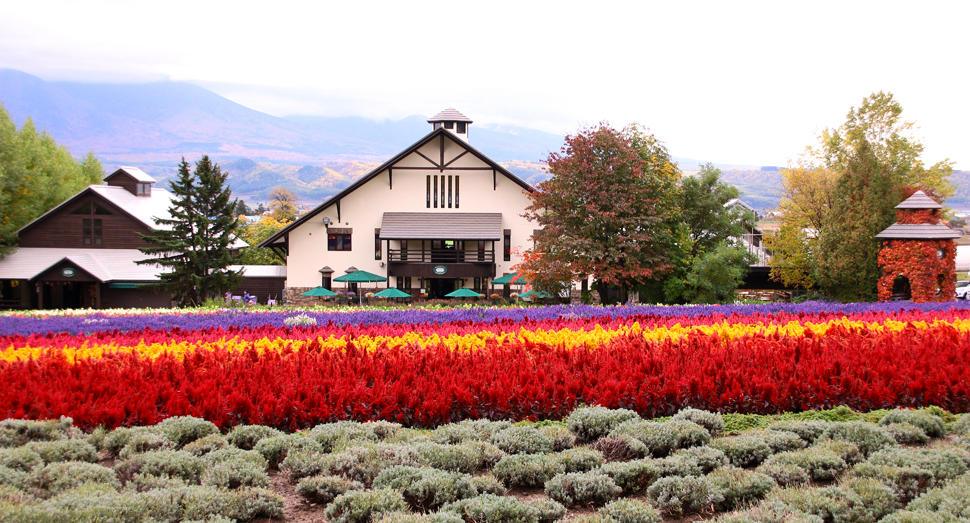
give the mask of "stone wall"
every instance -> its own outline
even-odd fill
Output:
[[[289,306],[315,306],[321,304],[323,299],[319,297],[315,297],[301,296],[301,294],[316,287],[286,287],[284,291],[285,299],[285,304]],[[369,292],[375,293],[385,289],[387,287],[376,287],[382,284],[358,284],[359,292],[365,295]],[[334,286],[334,292],[340,292],[345,290],[341,287]],[[365,285],[376,285],[373,287],[365,287]],[[330,298],[331,302],[337,298]],[[355,296],[355,302],[359,298]]]

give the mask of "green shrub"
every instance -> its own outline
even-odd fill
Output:
[[[100,450],[104,450],[111,456],[117,457],[124,448],[126,447],[133,436],[140,434],[150,433],[157,437],[164,438],[162,434],[153,433],[150,428],[142,427],[119,427],[106,434],[101,443]],[[145,440],[157,439],[146,437]],[[174,443],[169,443],[174,447]]]
[[[706,429],[691,421],[681,420],[661,422],[650,422],[638,420],[630,420],[620,424],[608,434],[612,438],[627,436],[633,437],[645,445],[652,455],[656,457],[663,457],[678,449],[707,444],[710,440],[710,435]]]
[[[301,450],[323,453],[323,447],[316,441],[300,434],[291,434],[283,436],[276,436],[260,440],[256,445],[253,450],[261,454],[267,461],[269,468],[274,469],[278,469],[280,464],[290,452]]]
[[[672,417],[672,420],[684,420],[693,422],[703,427],[709,432],[710,436],[715,437],[719,435],[724,429],[725,425],[723,419],[719,414],[688,407],[680,411]]]
[[[76,522],[93,523],[137,523],[147,520],[151,515],[144,499],[137,493],[119,493],[108,485],[90,483],[67,491],[53,498],[40,503],[8,506],[0,505],[0,521],[8,521],[22,523],[72,523]]]
[[[418,514],[391,513],[380,516],[374,521],[378,523],[464,523],[464,520],[456,514],[450,513]]]
[[[200,457],[210,452],[227,448],[229,447],[229,443],[223,435],[219,434],[212,434],[196,440],[184,446],[182,449],[184,451]]]
[[[229,448],[213,451],[199,458],[209,467],[224,463],[229,465],[248,463],[253,465],[262,470],[268,469],[268,462],[260,453],[254,450],[244,450],[237,448],[229,447]]]
[[[197,484],[206,464],[202,459],[183,451],[161,450],[137,454],[115,465],[114,470],[122,481],[126,483],[132,480],[137,475],[178,478],[190,484]]]
[[[741,435],[735,437],[714,439],[709,443],[709,447],[722,451],[726,456],[732,465],[742,468],[756,466],[761,463],[772,454],[770,446],[761,438],[745,435]]]
[[[798,466],[805,470],[814,481],[826,481],[833,480],[849,467],[842,458],[834,452],[811,447],[803,450],[780,453],[772,456],[767,460],[766,464],[780,463]]]
[[[778,501],[797,511],[817,516],[827,523],[873,523],[875,520],[867,510],[861,497],[850,489],[837,486],[816,488],[792,488],[775,490],[769,495],[769,499]]]
[[[857,445],[864,456],[868,456],[879,450],[898,446],[890,434],[881,427],[860,421],[854,422],[839,422],[830,424],[819,438],[820,441],[831,440],[849,441]]]
[[[943,419],[924,410],[898,409],[888,413],[879,420],[878,424],[883,427],[898,423],[908,423],[920,428],[929,438],[938,438],[944,436],[946,433],[945,425]]]
[[[638,461],[608,463],[600,467],[597,471],[608,476],[622,489],[623,493],[628,495],[638,493],[650,485],[661,476],[660,471],[654,460],[636,460]]]
[[[534,454],[551,452],[553,449],[552,441],[538,430],[532,427],[524,426],[512,426],[493,435],[489,442],[508,454]]]
[[[604,464],[605,460],[601,452],[587,447],[576,447],[551,456],[561,463],[566,473],[579,472],[586,472],[594,469]]]
[[[63,461],[83,461],[93,463],[99,462],[99,458],[97,450],[94,446],[86,441],[79,439],[64,439],[62,440],[35,442],[30,444],[29,447],[40,455],[45,464]]]
[[[450,512],[461,516],[465,521],[477,523],[539,523],[539,511],[534,507],[511,497],[484,494],[445,505],[440,512]]]
[[[27,477],[26,482],[31,492],[38,497],[47,498],[87,483],[99,483],[107,485],[117,490],[121,485],[113,470],[97,464],[78,461],[68,461],[52,463],[34,471]]]
[[[252,487],[269,488],[269,477],[264,468],[248,460],[230,460],[209,466],[202,476],[201,484],[205,486],[211,486],[229,489],[238,489],[244,487]]]
[[[559,503],[551,499],[541,498],[527,501],[528,505],[537,510],[539,523],[552,523],[564,517],[567,513],[566,507]]]
[[[797,435],[808,444],[813,444],[825,431],[828,428],[829,422],[821,421],[783,421],[770,424],[769,427],[770,430],[791,432]]]
[[[28,473],[44,466],[44,461],[40,454],[27,446],[13,448],[0,448],[0,466]]]
[[[367,523],[378,519],[381,515],[408,512],[408,506],[401,493],[393,489],[355,490],[348,491],[336,497],[326,509],[325,514],[330,523]]]
[[[902,510],[886,516],[885,518],[881,519],[879,523],[945,523],[949,521],[949,518],[945,518],[938,514],[921,510]]]
[[[72,418],[62,417],[57,420],[43,420],[39,421],[15,419],[7,419],[0,421],[0,448],[7,447],[18,447],[31,442],[42,441],[52,441],[62,439],[67,439],[74,429]]]
[[[473,449],[478,453],[481,458],[481,468],[491,468],[500,460],[507,455],[505,452],[490,443],[476,440],[469,440],[459,444],[465,447]]]
[[[320,424],[315,427],[306,435],[321,445],[325,452],[332,452],[346,446],[351,443],[377,442],[381,439],[369,426],[353,421],[340,421],[332,423]]]
[[[759,466],[756,471],[772,478],[779,486],[786,487],[807,485],[811,482],[811,477],[805,469],[798,465],[792,463],[768,462]]]
[[[511,422],[505,421],[475,420],[465,420],[458,423],[453,423],[440,426],[432,432],[431,437],[432,441],[439,443],[456,444],[471,440],[480,441],[488,441],[494,434],[511,426]]]
[[[562,464],[550,456],[537,454],[517,454],[507,456],[501,459],[492,470],[492,474],[507,486],[512,487],[522,487],[533,488],[542,486],[555,475],[563,473],[564,469]]]
[[[724,452],[716,448],[708,446],[693,447],[676,451],[671,457],[693,462],[697,465],[703,474],[707,474],[713,470],[723,466],[729,465],[730,461]]]
[[[0,506],[7,504],[23,504],[35,501],[36,498],[24,491],[8,484],[0,483]]]
[[[238,448],[245,450],[252,450],[261,439],[283,435],[282,432],[274,428],[260,425],[237,425],[230,430],[226,437],[229,443]]]
[[[21,489],[24,487],[28,472],[18,469],[11,468],[6,466],[0,465],[0,485],[6,485],[17,489]]]
[[[298,450],[289,453],[279,466],[280,471],[288,476],[291,482],[294,482],[304,478],[321,474],[327,463],[324,459],[324,455],[318,452],[302,450]]]
[[[415,444],[414,447],[422,459],[427,465],[435,468],[452,472],[473,473],[481,468],[483,463],[483,456],[479,449],[470,445],[462,444],[455,445],[451,444],[441,444],[430,442]]]
[[[546,425],[538,428],[541,434],[548,438],[552,443],[553,451],[558,452],[575,447],[577,437],[563,424],[556,424],[554,425]]]
[[[641,501],[630,499],[617,499],[607,504],[598,511],[599,515],[615,523],[660,523],[662,519],[658,511],[650,505]]]
[[[838,440],[822,440],[812,447],[813,449],[833,452],[843,459],[849,466],[862,462],[865,459],[857,444],[848,441]]]
[[[373,485],[375,489],[386,488],[392,488],[401,492],[408,503],[412,508],[425,512],[435,510],[445,504],[458,500],[473,497],[478,494],[477,490],[470,480],[470,476],[464,474],[447,472],[442,470],[426,467],[396,466],[383,470],[374,480]]]
[[[167,450],[174,450],[175,444],[165,436],[161,434],[147,430],[130,432],[126,442],[123,448],[119,451],[118,456],[121,459],[127,459],[137,454],[150,451]]]
[[[950,430],[951,433],[959,435],[970,435],[970,414],[963,414],[952,426]]]
[[[136,474],[125,486],[126,490],[141,492],[149,492],[155,490],[168,490],[188,486],[186,482],[177,477],[164,477]]]
[[[364,485],[358,482],[337,476],[319,475],[302,479],[297,486],[296,492],[310,502],[325,505],[330,503],[338,496],[352,490],[364,490]]]
[[[723,515],[713,520],[716,523],[825,523],[819,516],[804,513],[778,501],[764,502],[740,512],[735,512]]]
[[[217,515],[232,519],[243,521],[249,521],[258,517],[273,518],[283,518],[284,499],[271,491],[256,488],[252,489],[226,490],[213,487],[193,486],[183,488],[181,502],[184,507],[183,518],[188,520],[195,519],[202,519]]]
[[[402,426],[400,423],[391,422],[384,420],[378,420],[374,421],[364,422],[363,427],[377,436],[380,440],[385,440],[394,436],[401,430]]]
[[[855,465],[847,473],[847,478],[868,478],[877,480],[892,488],[898,501],[904,504],[915,498],[934,484],[934,478],[930,471],[914,467],[904,467],[867,462]]]
[[[109,432],[104,426],[98,426],[88,434],[79,436],[99,450],[103,448],[103,443],[105,438]]]
[[[851,478],[843,483],[843,486],[855,492],[861,499],[863,504],[874,520],[878,520],[885,516],[898,510],[900,506],[893,489],[876,479],[866,478]]]
[[[788,451],[799,450],[806,447],[807,443],[803,439],[793,432],[773,430],[757,430],[746,433],[746,436],[762,438],[769,447],[772,453],[784,452]]]
[[[628,436],[618,438],[602,437],[589,445],[590,448],[600,451],[608,462],[619,461],[626,461],[645,457],[650,451],[643,443],[636,439]]]
[[[704,473],[697,461],[688,457],[680,456],[669,456],[665,458],[653,459],[653,462],[656,466],[661,477],[678,476],[700,476]]]
[[[501,496],[506,494],[507,490],[502,482],[489,473],[485,475],[471,477],[471,481],[479,494],[491,494]]]
[[[352,447],[338,453],[326,455],[322,457],[323,468],[320,472],[327,474],[340,476],[369,485],[379,473],[385,469],[398,465],[415,466],[423,465],[420,456],[414,448],[407,446],[384,443],[375,443],[359,447]]]
[[[622,489],[614,483],[610,476],[597,472],[588,472],[584,473],[568,473],[556,475],[545,483],[545,494],[557,502],[569,507],[582,506],[600,506],[614,499],[622,493]]]
[[[717,504],[719,510],[734,510],[745,504],[752,503],[765,497],[776,485],[775,481],[768,475],[728,466],[714,471],[706,476],[710,483],[722,492],[723,500]]]
[[[640,416],[635,412],[625,409],[609,409],[595,405],[594,407],[581,407],[576,409],[564,420],[569,428],[581,441],[593,441],[607,435],[621,423],[631,420],[641,420]]]
[[[177,416],[168,418],[157,424],[154,428],[175,444],[179,449],[195,441],[208,436],[220,433],[215,424],[206,420],[190,416]]]
[[[939,483],[947,481],[968,473],[967,453],[958,449],[944,449],[922,448],[913,449],[905,448],[891,448],[874,453],[867,461],[874,465],[888,465],[898,467],[910,467],[925,471],[932,475],[932,480],[928,486],[932,487]]]
[[[652,505],[663,511],[670,517],[678,518],[686,514],[700,512],[712,506],[720,504],[724,500],[722,492],[706,478],[690,476],[686,477],[678,476],[673,476],[659,479],[646,490]]]
[[[928,442],[930,438],[920,427],[905,422],[887,424],[882,427],[890,434],[897,443],[902,444],[924,444]]]

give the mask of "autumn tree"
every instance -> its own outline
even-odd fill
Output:
[[[50,134],[43,132],[38,132],[31,119],[27,119],[19,130],[4,107],[0,103],[0,257],[7,253],[16,242],[18,230],[89,185],[101,183],[104,177],[104,171],[97,157],[90,152],[80,161],[74,158],[67,147],[58,145]]]
[[[269,248],[255,247],[260,243],[285,227],[286,223],[281,223],[271,216],[264,216],[254,221],[240,220],[238,233],[240,238],[250,245],[241,252],[238,263],[244,265],[285,265],[285,260],[281,258]]]
[[[275,220],[283,223],[293,221],[296,217],[298,209],[297,208],[298,197],[293,193],[284,187],[278,186],[272,189],[269,195],[269,206]]]
[[[767,239],[767,246],[773,251],[771,277],[776,280],[809,288],[817,285],[824,293],[844,299],[870,299],[875,296],[876,282],[870,275],[880,244],[863,239],[863,235],[874,234],[893,222],[893,207],[901,201],[903,187],[912,186],[942,198],[952,195],[954,188],[948,178],[952,170],[952,163],[946,159],[928,167],[922,162],[923,145],[911,135],[915,124],[901,120],[902,108],[891,93],[878,92],[865,98],[860,106],[850,110],[843,125],[836,129],[826,129],[819,135],[819,145],[808,148],[796,166],[783,172],[782,225],[776,236]],[[843,278],[858,274],[855,286],[847,287]]]
[[[676,169],[670,170],[663,158],[670,158],[660,143],[635,127],[619,131],[604,123],[596,127],[584,129],[568,137],[561,151],[550,153],[547,162],[552,177],[537,185],[530,195],[531,202],[524,215],[542,227],[533,237],[535,247],[530,250],[519,270],[527,275],[541,274],[546,267],[553,267],[555,273],[563,273],[563,267],[577,277],[592,275],[603,302],[626,301],[629,289],[644,280],[655,278],[671,270],[663,243],[656,241],[667,216],[662,198],[667,176],[676,177]],[[646,149],[654,149],[653,162],[643,158],[650,152]]]
[[[238,226],[234,211],[236,203],[231,197],[231,191],[225,183],[227,175],[205,155],[196,164],[194,172],[190,172],[188,163],[182,158],[176,179],[170,182],[172,191],[175,197],[169,210],[170,218],[156,219],[159,226],[153,234],[141,236],[152,246],[139,249],[152,257],[136,263],[158,265],[169,270],[161,273],[159,286],[170,292],[175,300],[185,305],[199,305],[206,299],[216,297],[237,286],[243,281],[240,273],[227,270],[227,266],[238,264],[238,256],[229,248],[236,238]]]

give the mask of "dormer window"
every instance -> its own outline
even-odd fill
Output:
[[[454,127],[454,123],[456,122],[444,122],[444,125],[445,129],[452,130]]]
[[[464,122],[457,122],[457,127],[456,132],[459,134],[465,134],[466,132],[466,123]]]
[[[137,196],[151,196],[151,184],[147,183],[137,183]]]

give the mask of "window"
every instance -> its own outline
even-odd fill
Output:
[[[441,128],[442,125],[441,122],[434,122],[433,125],[433,129],[436,130],[440,128]]]
[[[455,174],[454,179],[454,204],[455,208],[459,208],[459,176]]]
[[[511,261],[511,230],[507,229],[503,231],[503,261]]]
[[[408,244],[407,240],[401,240],[401,261],[407,261],[408,255]]]
[[[83,244],[97,246],[103,244],[102,229],[102,220],[85,218],[86,219],[82,219],[82,230]]]
[[[146,183],[137,183],[137,196],[146,196],[150,195],[151,190],[150,188],[150,184]]]
[[[87,202],[82,204],[79,208],[72,212],[72,214],[77,215],[111,215],[111,213],[96,203],[92,202]]]
[[[484,261],[485,259],[485,241],[483,240],[479,240],[478,243],[478,261]]]
[[[445,176],[441,174],[440,179],[440,187],[441,195],[440,193],[441,199],[441,208],[445,208]]]
[[[410,291],[411,287],[411,277],[402,277],[398,276],[397,279],[397,288],[404,291]]]
[[[482,284],[484,279],[479,277],[475,277],[477,278],[474,278],[473,290],[481,294],[485,294],[482,288]]]
[[[431,209],[431,198],[432,200],[431,193],[432,195],[431,186],[431,175],[426,175],[426,183],[427,187],[426,191],[427,195],[426,207]]]
[[[457,125],[457,131],[456,129],[457,134],[465,134],[466,132],[466,123],[464,122],[458,122]]]
[[[450,174],[448,177],[448,208],[452,208],[452,177]]]
[[[328,251],[351,251],[351,234],[342,234],[338,233],[336,234],[328,234]]]
[[[326,289],[328,290],[332,290],[332,277],[328,275],[323,275],[322,277],[322,281],[321,286]]]
[[[380,235],[380,230],[378,227],[375,231],[375,260],[382,260],[382,251]]]
[[[438,209],[438,177],[436,174],[434,177],[433,175],[434,181],[433,185],[434,195],[434,207]]]
[[[444,128],[450,130],[454,128],[454,122],[444,122]]]

